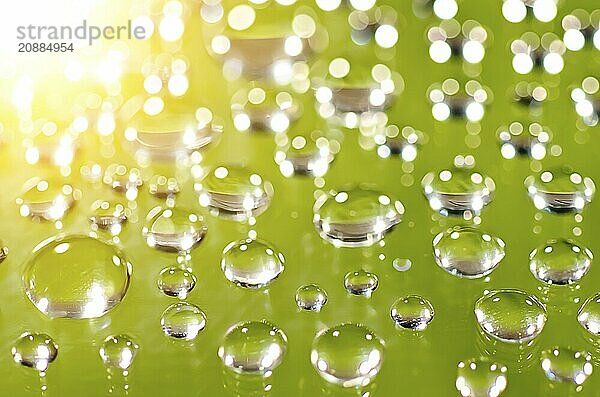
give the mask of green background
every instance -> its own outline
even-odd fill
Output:
[[[145,184],[137,200],[137,221],[129,222],[120,236],[126,254],[134,266],[132,283],[124,301],[106,316],[93,320],[49,319],[36,310],[22,292],[21,274],[25,257],[38,242],[57,233],[53,225],[20,217],[15,199],[22,184],[29,177],[48,173],[49,165],[27,166],[11,114],[4,118],[7,144],[2,147],[0,174],[2,182],[0,235],[11,251],[0,267],[0,369],[3,383],[0,395],[40,395],[40,382],[35,372],[15,365],[9,353],[13,342],[23,331],[46,332],[60,345],[59,355],[46,374],[47,396],[104,396],[114,386],[114,395],[124,394],[122,387],[128,382],[130,395],[219,396],[229,393],[247,396],[254,385],[225,373],[216,353],[225,331],[238,321],[268,319],[284,330],[290,340],[286,358],[270,379],[272,396],[354,395],[326,385],[311,367],[309,356],[312,339],[316,331],[347,321],[365,324],[387,343],[383,367],[372,388],[376,396],[455,396],[456,363],[485,353],[474,322],[473,305],[486,289],[516,287],[544,298],[548,304],[548,323],[538,341],[537,349],[564,346],[593,351],[575,317],[581,302],[599,290],[600,272],[594,265],[577,290],[544,290],[528,271],[528,252],[551,237],[572,237],[575,225],[584,231],[578,239],[599,254],[600,210],[595,201],[584,210],[582,223],[576,223],[572,215],[543,214],[538,221],[522,182],[540,163],[521,158],[506,161],[500,155],[495,131],[514,121],[537,121],[554,132],[552,143],[562,146],[562,155],[541,160],[542,168],[565,163],[599,183],[597,128],[577,129],[578,119],[568,93],[588,75],[599,77],[600,53],[589,48],[578,53],[567,52],[563,73],[552,77],[535,72],[522,78],[512,71],[509,43],[526,31],[562,33],[560,18],[577,6],[593,10],[594,1],[561,1],[557,19],[547,24],[532,21],[509,25],[501,15],[501,1],[466,0],[459,3],[458,20],[476,19],[492,33],[478,79],[495,94],[481,123],[480,146],[469,148],[465,121],[433,122],[425,92],[430,85],[452,76],[466,82],[459,60],[438,66],[429,59],[426,28],[440,22],[434,17],[414,18],[409,1],[389,1],[402,16],[395,68],[404,78],[406,90],[389,111],[390,119],[400,126],[409,125],[428,134],[429,142],[421,147],[408,178],[400,159],[383,159],[359,147],[357,130],[345,130],[342,149],[325,178],[327,189],[358,182],[370,182],[402,201],[407,210],[402,223],[386,236],[385,247],[337,249],[321,240],[311,224],[315,186],[311,178],[283,178],[273,160],[275,147],[272,135],[235,132],[230,121],[228,99],[235,89],[220,78],[220,65],[206,53],[196,2],[188,4],[193,11],[187,22],[183,51],[191,62],[192,89],[180,107],[208,106],[226,121],[222,141],[204,154],[203,166],[242,163],[272,182],[276,190],[272,204],[253,227],[206,215],[209,230],[205,240],[192,253],[191,265],[199,281],[187,301],[201,307],[207,315],[207,327],[192,344],[171,340],[163,335],[159,322],[162,311],[177,300],[162,295],[155,286],[160,269],[176,263],[176,256],[147,248],[140,234],[146,212],[161,201],[150,196]],[[423,197],[419,181],[426,172],[448,168],[457,154],[474,154],[477,168],[496,180],[496,197],[482,214],[482,228],[501,237],[507,243],[507,256],[487,281],[459,279],[444,272],[433,261],[431,243],[434,234],[463,221],[434,214]],[[264,290],[244,290],[226,281],[219,266],[222,249],[231,241],[246,236],[250,228],[279,248],[287,258],[286,269],[279,279]],[[112,159],[100,156],[95,135],[87,132],[73,167],[72,183],[83,191],[83,198],[65,218],[63,232],[88,232],[89,205],[98,198],[119,197],[106,186],[89,184],[79,178],[78,165],[90,160],[106,165],[112,162],[136,163],[118,144],[124,123],[115,132],[117,153]],[[536,350],[531,360],[519,363],[516,352],[500,352],[495,358],[508,366],[508,387],[503,396],[569,395],[567,390],[552,391],[540,368]],[[416,293],[429,298],[436,310],[435,318],[426,331],[418,335],[396,331],[388,310],[397,297]],[[97,350],[108,334],[129,333],[141,347],[127,380],[108,379]],[[525,109],[511,102],[511,86],[523,79],[553,87],[540,116],[531,117]],[[370,299],[348,295],[342,286],[344,273],[361,268],[377,273],[381,284]],[[328,292],[329,302],[320,313],[298,312],[294,300],[295,290],[304,283],[317,283]],[[338,42],[346,42],[343,10],[332,16],[319,15]],[[186,181],[176,204],[197,208],[191,179]],[[577,396],[600,396],[600,375],[594,373]],[[393,258],[409,258],[414,266],[407,272],[398,272],[392,266]],[[130,91],[142,90],[138,76],[130,76]],[[323,57],[334,55],[339,48],[332,48]]]

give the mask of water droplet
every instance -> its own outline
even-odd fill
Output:
[[[456,387],[463,397],[499,397],[507,387],[507,369],[505,365],[499,363],[493,362],[486,358],[474,359],[459,362],[456,383]]]
[[[525,179],[525,186],[534,205],[537,209],[544,210],[551,212],[564,212],[581,211],[587,203],[591,202],[595,192],[595,184],[591,178],[583,176],[567,167],[563,167],[545,171],[539,174],[530,176]]]
[[[317,177],[321,177],[326,174],[329,168],[329,164],[333,161],[334,155],[329,140],[324,136],[320,136],[315,139],[311,136],[306,137],[301,135],[288,139],[286,135],[281,134],[282,138],[279,138],[281,141],[275,155],[275,160],[284,176],[289,177],[296,175],[311,175]]]
[[[211,171],[201,182],[196,184],[195,188],[199,196],[199,202],[202,207],[208,208],[211,214],[239,221],[243,221],[261,214],[268,208],[273,195],[273,187],[271,183],[262,179],[258,174],[244,168],[229,166],[227,167],[218,167]]]
[[[415,331],[420,331],[425,330],[433,319],[435,314],[433,306],[427,299],[417,295],[411,295],[400,298],[394,302],[391,308],[391,317],[397,326]]]
[[[251,88],[238,90],[232,97],[231,104],[231,108],[234,127],[239,131],[244,132],[249,130],[256,131],[268,131],[276,133],[282,133],[288,130],[290,124],[298,118],[302,114],[302,109],[297,100],[289,93],[276,88],[263,88],[253,83]]]
[[[21,215],[53,221],[60,220],[70,210],[77,200],[81,199],[81,192],[70,185],[55,179],[46,179],[35,177],[27,181],[24,185],[23,190],[24,192],[16,201],[20,208],[19,209]]]
[[[147,217],[148,225],[143,228],[143,233],[149,246],[168,251],[180,252],[189,251],[201,242],[207,231],[207,227],[202,216],[190,210],[183,208],[170,208],[164,209],[160,207],[155,207],[148,213]]]
[[[203,149],[219,140],[223,127],[212,121],[212,115],[208,109],[202,113],[211,116],[198,121],[193,115],[162,112],[155,116],[143,116],[133,128],[135,133],[129,134],[136,144],[136,157],[169,158],[180,158],[187,155],[193,151]]]
[[[317,199],[313,208],[314,214],[313,222],[321,237],[334,245],[340,247],[351,247],[370,246],[380,241],[385,235],[389,231],[400,222],[405,209],[400,201],[392,199],[383,193],[360,186],[337,192],[332,192],[328,194],[323,194]]]
[[[97,200],[91,205],[92,215],[89,219],[94,229],[110,230],[114,234],[119,234],[123,225],[131,214],[131,210],[124,205],[118,202],[114,202],[103,200]]]
[[[587,274],[592,263],[593,256],[590,250],[584,246],[573,240],[567,239],[553,239],[547,241],[545,244],[533,250],[530,255],[530,271],[538,280],[549,284],[562,285],[576,283]]]
[[[370,297],[377,288],[379,284],[378,276],[375,274],[361,269],[361,270],[349,272],[345,275],[344,280],[344,284],[345,288],[350,294],[357,295],[362,295],[368,297]]]
[[[99,354],[104,364],[108,368],[117,368],[125,370],[129,369],[133,363],[139,347],[132,338],[127,335],[111,335],[105,339],[99,350]]]
[[[495,184],[492,178],[468,168],[464,167],[459,168],[457,167],[450,170],[444,170],[438,173],[431,172],[425,175],[422,181],[422,187],[432,209],[439,212],[444,215],[457,214],[461,214],[466,211],[470,211],[474,213],[478,213],[487,205],[492,201],[495,188]]]
[[[194,340],[198,335],[206,326],[206,317],[204,313],[198,306],[185,302],[180,302],[168,306],[161,316],[160,322],[165,335],[177,339],[181,339],[189,341]]]
[[[125,165],[119,164],[111,164],[106,168],[103,180],[105,184],[111,186],[116,192],[125,193],[127,198],[131,200],[135,199],[137,196],[137,191],[140,186],[142,186],[143,182],[140,171],[136,168],[128,169]]]
[[[411,260],[409,259],[394,258],[393,262],[392,260],[392,265],[395,270],[402,272],[408,271],[412,266],[413,265]]]
[[[248,239],[241,239],[243,240],[234,241],[227,245],[224,250],[221,262],[221,268],[228,280],[241,287],[252,288],[261,288],[266,286],[272,282],[283,272],[285,260],[284,256],[275,248],[265,241]]]
[[[485,276],[492,272],[498,265],[505,255],[505,243],[500,238],[471,227],[463,227],[457,226],[437,235],[433,240],[433,248],[435,260],[440,267],[449,273],[458,277],[471,278],[480,278]]]
[[[168,296],[177,297],[180,299],[186,299],[187,295],[193,290],[196,284],[196,276],[192,273],[191,269],[185,269],[174,267],[165,267],[160,273],[157,283],[159,290]]]
[[[592,334],[600,336],[600,293],[599,293],[587,299],[582,305],[578,313],[578,320],[582,327]]]
[[[542,331],[547,319],[546,308],[536,297],[520,290],[514,289],[503,289],[489,292],[478,300],[475,304],[475,312],[476,318],[482,330],[488,335],[503,342],[516,343],[526,343],[536,338]]]
[[[380,370],[384,356],[384,343],[372,331],[361,325],[346,323],[325,330],[317,334],[312,344],[311,361],[318,374],[327,381],[345,387],[367,386]]]
[[[173,177],[168,178],[163,175],[154,175],[151,179],[149,183],[149,192],[154,196],[161,198],[167,198],[179,193],[180,191],[179,183],[177,179]]]
[[[296,293],[295,297],[296,303],[299,308],[303,310],[314,311],[319,312],[322,308],[327,302],[328,298],[326,292],[318,286],[314,284],[310,284],[299,287]]]
[[[251,321],[239,323],[228,330],[217,353],[226,367],[237,373],[244,374],[260,374],[265,375],[280,365],[287,351],[287,336],[282,330],[272,323],[264,321]]]
[[[582,385],[588,377],[592,374],[593,368],[591,361],[591,355],[583,351],[577,351],[567,348],[556,347],[552,349],[541,352],[541,366],[547,378],[552,381],[561,382],[571,382],[576,385]]]
[[[9,251],[7,246],[6,246],[2,240],[0,240],[0,263],[1,263],[5,260],[8,255]]]
[[[52,318],[60,317],[73,318],[93,318],[100,317],[120,303],[129,287],[131,272],[131,265],[120,251],[114,246],[94,238],[81,235],[68,235],[47,239],[37,245],[26,262],[23,277],[23,283],[26,294],[36,307],[43,313]]]
[[[17,340],[11,350],[12,355],[15,362],[24,366],[29,367],[41,372],[45,372],[50,364],[55,360],[58,354],[58,346],[51,337],[43,333],[33,333],[25,332]]]

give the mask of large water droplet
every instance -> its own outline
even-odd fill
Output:
[[[456,386],[462,397],[497,397],[501,395],[506,388],[507,384],[507,375],[506,377],[507,368],[502,364],[494,362],[484,358],[485,359],[473,359],[459,362],[456,382]]]
[[[345,190],[322,195],[317,199],[313,208],[314,212],[313,222],[321,237],[334,245],[340,247],[350,247],[369,246],[381,240],[387,232],[400,222],[405,209],[400,201],[392,199],[388,196],[378,191],[362,186]]]
[[[43,333],[33,333],[25,332],[17,340],[11,350],[12,355],[15,362],[24,366],[32,368],[44,373],[50,364],[55,360],[58,354],[58,346],[51,337]]]
[[[160,273],[157,283],[159,290],[168,296],[177,297],[180,299],[186,299],[187,295],[192,291],[196,284],[196,277],[190,269],[184,269],[176,267],[165,267]]]
[[[582,305],[578,313],[577,318],[582,327],[592,334],[600,336],[600,293],[595,294],[597,295],[592,296],[585,301]]]
[[[244,168],[231,166],[225,167],[214,168],[201,182],[195,184],[195,189],[199,195],[199,202],[202,207],[207,207],[212,214],[240,221],[257,216],[267,210],[273,195],[273,187],[271,183],[262,179],[258,174]]]
[[[485,276],[492,272],[498,265],[505,255],[505,243],[500,238],[471,227],[462,227],[458,226],[437,235],[433,241],[433,248],[435,260],[440,267],[449,273],[458,277],[471,278],[480,278]]]
[[[170,208],[164,209],[160,207],[155,207],[149,213],[147,217],[148,225],[143,228],[143,233],[149,246],[168,251],[182,252],[190,250],[202,241],[207,231],[207,227],[203,217],[193,211],[182,208]]]
[[[274,281],[284,270],[285,257],[278,250],[265,241],[248,239],[234,241],[227,245],[224,250],[221,262],[221,268],[228,280],[241,287],[252,288],[262,288]]]
[[[393,303],[390,313],[392,319],[398,327],[416,331],[420,331],[425,330],[433,319],[435,313],[432,304],[425,298],[418,295],[411,295],[400,298]]]
[[[181,339],[189,341],[194,340],[198,335],[206,326],[206,317],[203,311],[195,305],[185,302],[180,302],[168,306],[161,316],[160,322],[165,335],[177,339]]]
[[[50,317],[85,318],[93,318],[100,317],[120,303],[129,287],[131,272],[131,265],[120,251],[114,246],[94,238],[81,235],[68,235],[47,239],[36,246],[26,263],[23,275],[24,288],[28,297],[40,311]]]
[[[439,212],[444,215],[455,214],[461,214],[466,211],[470,211],[474,213],[478,213],[488,204],[492,201],[495,185],[494,181],[489,177],[465,167],[461,168],[446,169],[438,173],[431,172],[425,175],[422,181],[422,187],[432,209]]]
[[[81,197],[81,192],[70,185],[54,179],[45,179],[36,177],[29,180],[25,183],[23,188],[24,192],[16,201],[19,206],[21,216],[29,216],[35,218],[39,218],[51,221],[56,221],[62,219],[63,217]]]
[[[540,281],[550,284],[563,285],[575,283],[585,276],[589,270],[592,263],[593,256],[590,250],[576,241],[565,239],[553,239],[547,241],[545,244],[533,250],[530,255],[530,270],[535,277]]]
[[[384,343],[372,331],[361,325],[346,323],[321,331],[314,339],[311,352],[311,361],[318,374],[328,382],[347,387],[367,386],[380,370],[384,357]]]
[[[327,302],[328,298],[326,292],[318,286],[314,284],[310,284],[299,287],[295,295],[295,300],[298,307],[303,310],[319,312],[322,308]]]
[[[567,167],[563,167],[545,171],[540,174],[530,176],[525,179],[525,186],[532,201],[537,209],[553,212],[560,212],[581,211],[587,203],[591,202],[595,192],[595,184],[591,178],[583,176]]]
[[[547,378],[552,381],[563,382],[570,382],[576,385],[582,385],[588,377],[592,374],[593,368],[591,361],[592,357],[589,353],[582,351],[577,351],[567,348],[556,347],[552,349],[541,352],[541,366]]]
[[[218,350],[218,355],[226,367],[238,373],[249,374],[261,374],[265,375],[281,364],[287,350],[287,337],[283,331],[275,325],[267,321],[251,321],[239,323],[228,330],[221,345]]]
[[[117,368],[125,370],[129,369],[133,363],[138,351],[139,347],[133,339],[127,335],[111,335],[105,339],[99,350],[99,354],[104,364],[108,368]]]
[[[368,297],[370,297],[377,288],[379,284],[378,276],[375,274],[361,269],[361,270],[349,272],[345,275],[344,280],[344,284],[345,288],[350,294],[357,295],[362,295]]]
[[[476,318],[482,330],[490,336],[503,342],[516,343],[526,343],[537,337],[542,331],[547,319],[546,308],[536,297],[520,290],[514,289],[503,289],[489,292],[478,300],[475,304],[475,312]]]

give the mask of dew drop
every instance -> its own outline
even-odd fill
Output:
[[[595,192],[595,185],[592,179],[588,177],[584,177],[578,173],[574,172],[569,167],[563,167],[544,171],[540,174],[528,176],[525,180],[525,186],[534,205],[537,209],[552,212],[574,212],[583,210],[586,204],[591,202]]]
[[[96,200],[91,207],[92,214],[89,219],[94,229],[108,230],[116,234],[121,231],[122,226],[127,220],[131,214],[131,210],[120,202],[114,202],[103,200]]]
[[[131,265],[124,256],[115,246],[91,237],[80,235],[64,235],[45,240],[36,246],[26,262],[23,277],[23,284],[27,296],[41,312],[52,318],[60,317],[73,318],[93,318],[100,317],[120,303],[128,290],[131,274]]]
[[[361,270],[349,272],[345,275],[344,280],[344,284],[345,288],[350,294],[355,295],[360,295],[370,297],[377,288],[379,284],[378,276],[375,274],[361,269]]]
[[[593,256],[590,250],[576,241],[568,239],[553,239],[547,241],[545,244],[533,250],[530,255],[530,271],[538,280],[548,284],[559,285],[563,285],[577,283],[581,278],[585,276],[591,267]]]
[[[165,335],[177,339],[181,339],[189,341],[194,340],[198,335],[206,326],[206,317],[204,313],[198,306],[185,302],[180,302],[168,306],[161,316],[160,322]]]
[[[392,305],[390,313],[392,319],[397,326],[406,329],[417,331],[425,330],[433,319],[435,313],[432,304],[425,298],[418,295],[410,295],[397,299]]]
[[[180,252],[189,251],[200,243],[203,239],[207,231],[207,227],[203,217],[195,212],[184,208],[167,208],[155,207],[149,213],[146,218],[147,224],[142,231],[148,246],[167,251]]]
[[[491,273],[498,265],[505,256],[505,243],[500,238],[474,228],[457,226],[437,235],[433,240],[433,249],[435,260],[440,267],[449,273],[458,277],[471,278],[481,278]]]
[[[450,170],[444,170],[438,173],[431,172],[425,175],[422,181],[422,187],[432,209],[439,212],[443,215],[460,214],[469,211],[477,214],[487,205],[492,201],[495,188],[495,183],[491,178],[471,169],[462,167],[457,167]]]
[[[295,295],[295,300],[298,307],[303,310],[319,312],[327,302],[328,298],[326,292],[318,286],[314,284],[310,284],[308,285],[304,285],[298,288]]]
[[[188,294],[194,289],[197,280],[196,277],[190,269],[184,269],[176,267],[166,267],[160,272],[157,283],[158,289],[166,295],[179,298],[180,299],[186,299]]]
[[[29,180],[25,183],[23,188],[24,192],[16,201],[19,206],[20,215],[52,221],[56,221],[62,219],[65,215],[81,197],[81,192],[70,185],[54,179],[45,179],[36,177]]]
[[[455,384],[457,389],[463,397],[498,397],[503,393],[507,386],[507,367],[499,363],[493,362],[486,358],[474,359],[459,362],[458,367],[457,376]]]
[[[249,321],[236,324],[227,331],[225,335],[222,343],[217,352],[218,356],[226,367],[237,373],[244,374],[255,374],[266,375],[281,364],[287,351],[287,337],[283,330],[268,321]]]
[[[593,368],[591,360],[592,358],[590,354],[586,352],[573,350],[569,348],[555,347],[555,348],[547,350],[541,352],[541,366],[544,373],[549,380],[557,382],[570,382],[577,386],[583,384],[588,377],[592,374]]]
[[[226,246],[223,252],[221,263],[221,268],[226,278],[230,281],[241,287],[250,288],[261,288],[266,286],[272,282],[284,271],[285,257],[275,248],[269,243],[261,240],[243,239],[232,242]]]
[[[520,290],[514,289],[503,289],[489,292],[478,300],[475,304],[475,312],[476,318],[482,330],[490,336],[503,342],[514,343],[526,343],[536,338],[542,331],[547,319],[546,308],[536,297]]]
[[[359,186],[345,190],[328,194],[323,194],[317,199],[313,208],[314,213],[313,222],[321,237],[335,246],[340,247],[359,247],[372,245],[380,241],[385,235],[389,231],[400,222],[405,209],[400,201],[395,200],[380,192],[366,187]]]
[[[239,221],[244,221],[261,214],[269,207],[273,194],[273,187],[271,183],[262,179],[259,175],[245,168],[231,166],[225,167],[221,166],[214,169],[200,182],[194,186],[199,196],[199,202],[202,207],[208,208],[211,214]]]
[[[5,244],[1,239],[0,241],[0,263],[1,263],[7,258],[9,251],[8,247]]]
[[[334,155],[328,139],[323,136],[315,139],[298,135],[279,147],[275,155],[275,160],[279,167],[282,174],[286,177],[290,177],[296,175],[311,175],[317,177],[321,177],[325,175],[329,168],[329,164],[333,161]]]
[[[592,334],[600,337],[600,293],[597,294],[587,299],[582,305],[578,313],[577,318],[582,327]]]
[[[149,192],[154,196],[160,198],[167,198],[179,193],[180,191],[179,183],[177,178],[171,177],[167,177],[163,175],[154,175],[149,182]]]
[[[311,352],[311,362],[318,374],[328,382],[346,387],[353,387],[366,386],[375,378],[381,367],[384,356],[384,342],[367,328],[361,325],[346,323],[325,330],[317,334],[313,342]]]
[[[133,363],[139,349],[139,347],[133,339],[127,335],[120,334],[122,335],[112,335],[107,337],[102,344],[99,350],[99,354],[104,364],[107,368],[116,368],[124,370],[128,370]]]
[[[51,337],[43,333],[33,333],[25,332],[17,340],[11,350],[12,355],[15,362],[24,366],[35,369],[40,372],[45,372],[49,366],[56,358],[58,354],[58,346]]]

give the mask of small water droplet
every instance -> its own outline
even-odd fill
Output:
[[[57,221],[63,218],[66,213],[72,208],[76,201],[81,198],[81,191],[75,189],[70,185],[63,182],[57,179],[47,179],[35,177],[29,180],[24,184],[23,193],[16,201],[19,206],[20,215],[52,221]]]
[[[485,357],[481,359],[473,359],[459,362],[456,381],[456,386],[462,397],[498,397],[503,393],[507,386],[507,369],[505,365],[491,361]]]
[[[492,178],[480,173],[466,167],[456,167],[449,170],[447,169],[437,173],[431,172],[425,175],[422,181],[422,187],[432,209],[439,212],[443,215],[460,214],[470,211],[476,214],[492,201],[495,188],[495,184]]]
[[[266,375],[280,365],[283,360],[287,350],[287,337],[283,330],[268,321],[251,321],[239,323],[230,328],[227,332],[217,353],[225,366],[237,373],[244,374],[257,374]]]
[[[179,181],[174,177],[167,177],[163,175],[154,175],[149,182],[149,192],[154,196],[161,198],[166,198],[171,197],[180,192]]]
[[[199,196],[199,202],[202,207],[208,208],[211,214],[239,221],[245,221],[262,213],[267,209],[271,201],[274,191],[271,183],[262,179],[259,175],[245,168],[232,166],[222,167],[214,168],[201,182],[195,184],[195,189]]]
[[[582,305],[578,313],[577,318],[582,327],[583,327],[589,332],[594,335],[600,336],[600,293],[595,294],[597,295],[592,296],[585,301]]]
[[[536,175],[531,175],[525,179],[525,186],[534,205],[537,209],[544,210],[551,212],[570,212],[583,210],[586,204],[591,202],[596,190],[594,182],[591,178],[583,176],[567,167],[547,170]]]
[[[531,273],[539,280],[548,284],[561,285],[576,283],[585,276],[591,267],[593,256],[590,250],[576,241],[568,239],[552,239],[531,252],[529,265]]]
[[[167,208],[155,207],[149,213],[146,218],[148,223],[143,229],[143,234],[149,246],[168,251],[181,252],[189,251],[202,241],[207,231],[207,227],[203,217],[195,212],[184,208]]]
[[[261,240],[243,239],[232,242],[225,247],[221,262],[221,268],[226,278],[230,281],[241,287],[252,288],[261,288],[266,286],[275,280],[284,270],[285,257],[269,243]]]
[[[2,240],[0,240],[0,263],[2,263],[6,258],[8,256],[9,250],[8,248]]]
[[[397,299],[392,305],[390,313],[392,319],[398,327],[409,329],[415,331],[420,331],[425,330],[433,319],[435,314],[433,306],[427,299],[417,295],[411,295]]]
[[[191,269],[184,269],[176,267],[165,267],[160,273],[157,283],[159,290],[168,296],[176,297],[180,299],[186,299],[188,294],[193,290],[196,284],[196,276],[192,273]]]
[[[301,135],[288,139],[286,135],[281,134],[279,147],[275,155],[275,160],[279,167],[282,174],[286,177],[290,177],[296,175],[311,175],[317,177],[321,177],[326,174],[329,168],[329,164],[333,161],[334,155],[328,139],[324,136],[320,136],[315,139],[311,136],[306,137]]]
[[[375,274],[361,269],[361,270],[349,272],[345,275],[344,280],[344,284],[345,288],[350,294],[357,295],[362,295],[368,297],[370,297],[377,288],[379,284],[378,276]]]
[[[125,165],[119,164],[111,164],[106,169],[103,179],[104,183],[112,188],[116,191],[121,193],[125,193],[127,198],[131,200],[135,199],[137,196],[137,189],[142,186],[143,182],[140,171],[136,168],[128,169]]]
[[[114,202],[103,200],[97,200],[91,205],[92,216],[90,216],[89,220],[92,225],[93,229],[109,230],[113,234],[115,235],[120,233],[122,226],[127,220],[131,214],[131,210],[120,202]]]
[[[133,339],[127,335],[111,335],[105,339],[99,350],[99,354],[104,364],[108,368],[118,368],[124,370],[128,370],[133,363],[138,351],[139,347]]]
[[[80,235],[67,235],[48,239],[37,245],[26,262],[23,277],[23,284],[27,296],[40,311],[50,317],[83,318],[93,318],[100,317],[120,303],[128,290],[131,274],[131,265],[120,251],[114,246],[97,239]]]
[[[412,266],[412,262],[410,259],[394,258],[393,262],[392,260],[392,265],[394,269],[400,272],[404,272],[409,270]]]
[[[433,248],[435,260],[440,267],[449,273],[458,277],[471,278],[480,278],[485,276],[492,272],[498,265],[505,255],[505,243],[500,238],[471,227],[463,227],[457,226],[437,235],[433,241]]]
[[[327,302],[328,298],[326,292],[318,286],[314,284],[310,284],[299,287],[295,295],[295,300],[298,307],[303,310],[319,312]]]
[[[328,194],[323,194],[317,199],[313,208],[314,214],[313,222],[321,237],[334,245],[340,247],[351,247],[370,246],[380,241],[385,235],[389,231],[400,222],[405,209],[400,201],[395,200],[380,192],[363,186],[359,186]]]
[[[32,368],[42,373],[46,371],[51,363],[55,360],[58,354],[58,346],[51,337],[43,333],[33,333],[25,332],[17,340],[11,350],[12,355],[15,362],[24,366]]]
[[[319,375],[328,382],[347,387],[366,386],[375,378],[381,367],[384,356],[384,342],[367,328],[361,325],[346,323],[325,330],[317,334],[313,342],[311,352],[311,362]]]
[[[482,330],[488,335],[503,342],[516,343],[526,343],[536,338],[542,331],[547,320],[546,308],[538,298],[523,291],[515,289],[494,290],[481,297],[475,304],[475,312],[476,318]]]
[[[206,326],[206,317],[204,313],[198,306],[185,302],[180,302],[168,306],[161,316],[160,322],[165,335],[177,339],[181,339],[189,341],[194,340],[198,335]]]
[[[591,360],[592,358],[590,354],[586,352],[573,350],[569,348],[555,347],[555,348],[547,350],[541,352],[541,366],[544,373],[549,380],[559,382],[570,382],[576,385],[582,385],[592,373],[593,367]]]

